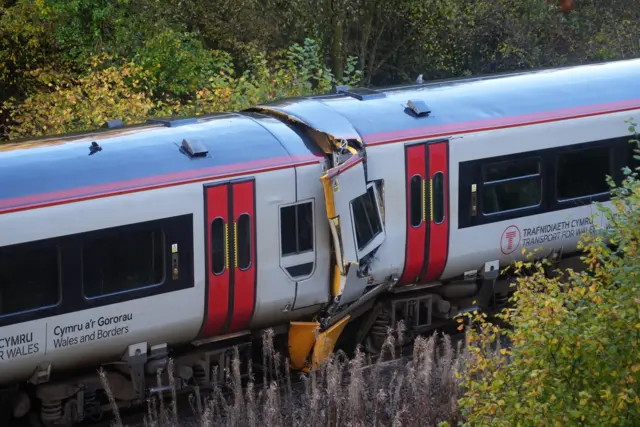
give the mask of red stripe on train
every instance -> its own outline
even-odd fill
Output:
[[[241,175],[260,173],[276,170],[315,164],[321,161],[314,155],[303,155],[280,157],[211,167],[200,169],[153,176],[131,180],[123,181],[36,194],[5,199],[0,200],[0,214],[82,201],[174,186],[225,178],[229,178]]]
[[[608,114],[640,109],[640,99],[627,100],[547,111],[520,115],[452,123],[408,129],[403,129],[385,132],[371,133],[363,136],[365,143],[370,146],[426,138],[434,138],[464,133],[496,130],[529,125]]]

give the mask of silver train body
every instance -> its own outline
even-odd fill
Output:
[[[227,366],[231,347],[249,348],[266,328],[273,328],[294,368],[303,369],[323,354],[304,335],[315,328],[335,339],[377,347],[370,331],[374,322],[404,320],[416,331],[431,329],[458,313],[494,304],[506,295],[497,271],[522,257],[522,248],[565,259],[575,253],[580,233],[605,225],[593,202],[609,200],[605,174],[622,180],[621,168],[632,164],[628,118],[640,118],[640,59],[610,63],[372,90],[337,88],[334,94],[275,102],[241,112],[186,119],[158,119],[142,125],[0,145],[0,383],[12,397],[5,399],[13,416],[21,416],[38,401],[45,423],[69,423],[96,413],[88,405],[102,388],[94,368],[104,365],[118,401],[124,406],[147,397],[157,368],[173,356],[183,385],[207,383],[212,365]]]

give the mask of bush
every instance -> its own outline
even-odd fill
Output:
[[[107,54],[92,57],[85,73],[81,75],[51,67],[42,67],[27,73],[39,86],[23,103],[10,99],[2,107],[11,112],[7,135],[12,139],[29,136],[40,136],[87,130],[101,126],[106,120],[121,119],[128,124],[143,122],[150,116],[179,115],[197,115],[225,111],[237,111],[250,106],[284,97],[308,95],[329,90],[333,84],[354,84],[360,77],[354,66],[356,59],[351,57],[343,80],[338,82],[323,64],[319,44],[308,38],[303,45],[296,44],[273,55],[255,52],[251,66],[241,76],[235,76],[234,65],[230,56],[224,52],[203,50],[195,41],[170,33],[162,33],[148,43],[134,60],[119,59]],[[170,48],[184,53],[172,62],[163,62],[160,49],[169,40]]]
[[[95,59],[86,76],[76,76],[69,72],[55,71],[51,68],[37,69],[30,73],[43,89],[37,91],[23,102],[14,104],[12,99],[5,103],[4,108],[11,110],[12,123],[7,133],[10,138],[56,134],[98,128],[107,120],[120,119],[130,122],[143,121],[155,106],[148,92],[142,89],[143,84],[147,79],[143,75],[143,69],[132,63],[126,63],[119,66],[110,65],[99,69],[99,62]]]
[[[513,297],[514,308],[506,309],[498,318],[508,324],[508,328],[488,321],[486,315],[471,316],[476,329],[468,331],[470,360],[462,383],[464,394],[460,404],[467,423],[474,426],[539,425],[563,425],[626,426],[637,425],[640,419],[640,257],[638,250],[640,234],[640,182],[636,174],[627,168],[625,179],[619,189],[612,184],[612,208],[598,207],[611,226],[583,236],[580,246],[586,254],[582,257],[586,270],[579,273],[572,270],[550,277],[545,259],[516,264],[517,288]],[[505,336],[512,342],[511,348],[492,348],[500,335]]]
[[[42,88],[29,97],[24,102],[15,104],[11,100],[5,103],[4,108],[11,110],[12,125],[8,127],[8,137],[14,138],[55,134],[85,130],[99,127],[107,120],[122,119],[128,122],[136,122],[143,121],[155,106],[148,91],[144,90],[145,83],[149,81],[144,75],[144,70],[135,64],[126,62],[120,66],[110,65],[102,68],[101,63],[111,58],[104,56],[94,60],[85,76],[77,76],[69,72],[54,70],[50,67],[29,72]]]

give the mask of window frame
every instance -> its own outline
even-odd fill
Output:
[[[284,204],[278,206],[278,230],[280,267],[292,281],[299,281],[304,280],[310,277],[314,274],[317,264],[316,260],[317,254],[316,217],[316,207],[315,198],[310,198]],[[283,209],[295,206],[297,216],[297,206],[308,203],[311,205],[312,237],[312,249],[307,251],[290,253],[283,255],[282,251],[283,247],[283,239],[282,232],[283,228],[282,219],[282,213]],[[305,269],[302,274],[294,274],[296,267],[301,267],[303,265]],[[298,228],[296,223],[295,231],[296,247],[299,234],[298,233]],[[309,270],[308,264],[312,264]]]
[[[562,145],[557,145],[542,149],[534,149],[522,152],[515,149],[510,153],[467,160],[458,162],[458,206],[456,210],[458,217],[458,228],[462,229],[484,225],[492,223],[528,217],[544,213],[576,208],[598,202],[607,203],[610,199],[610,191],[577,199],[557,200],[557,161],[562,154],[585,149],[609,148],[610,162],[609,174],[619,186],[624,177],[622,169],[630,163],[628,144],[633,135],[625,134],[623,135],[589,141],[584,141]],[[536,207],[486,215],[482,214],[481,198],[483,194],[482,165],[506,160],[511,162],[532,157],[540,157],[542,161],[542,203]],[[476,185],[477,214],[473,214],[472,204],[474,199],[472,188]]]
[[[222,216],[218,216],[213,219],[209,225],[209,230],[207,231],[211,233],[211,244],[209,249],[210,253],[211,269],[211,273],[217,276],[223,275],[228,269],[228,246],[229,236],[227,236],[228,230],[228,225],[225,221],[225,218]],[[222,270],[218,274],[214,270],[214,263],[213,258],[214,254],[213,245],[213,225],[216,220],[221,220],[223,225],[223,245],[222,256],[223,266]]]
[[[545,196],[543,175],[544,167],[544,159],[540,156],[530,155],[511,160],[501,160],[485,163],[481,165],[480,182],[479,207],[478,211],[482,217],[487,218],[534,210],[538,209],[542,206]],[[484,198],[486,189],[493,186],[497,186],[506,183],[519,181],[536,181],[540,190],[540,197],[538,203],[532,205],[486,213],[484,209]],[[500,164],[526,163],[524,162],[537,161],[538,173],[530,174],[490,181],[484,181],[485,172],[489,167]]]
[[[436,171],[431,179],[432,190],[433,194],[433,208],[431,214],[433,219],[433,223],[437,225],[441,225],[446,221],[447,217],[447,204],[446,177],[443,171]],[[441,199],[442,203],[442,221],[437,221],[435,217],[435,207],[437,202],[435,192],[435,182],[436,176],[442,176],[442,195]]]
[[[245,271],[250,270],[253,265],[253,249],[254,245],[253,228],[253,224],[254,218],[247,212],[242,212],[237,218],[235,222],[235,226],[237,229],[234,233],[234,247],[237,257],[237,264],[234,266],[241,271]],[[245,215],[248,219],[248,223],[249,243],[248,253],[249,261],[246,267],[240,267],[240,246],[239,242],[240,226],[240,219],[244,217]]]
[[[56,279],[57,285],[57,301],[53,304],[28,309],[4,314],[0,314],[0,328],[5,321],[9,321],[13,318],[18,318],[26,316],[41,315],[38,317],[46,317],[42,315],[60,307],[63,302],[64,293],[63,292],[63,276],[62,251],[60,245],[54,241],[58,240],[55,238],[52,239],[45,239],[32,241],[13,243],[1,246],[0,249],[15,246],[24,248],[29,251],[43,248],[46,249],[55,249],[56,255],[56,270],[57,275]]]
[[[161,242],[160,246],[164,249],[163,253],[161,270],[162,274],[162,279],[158,282],[137,287],[119,291],[112,292],[94,296],[87,296],[85,284],[85,264],[84,260],[85,256],[85,250],[88,243],[105,237],[109,237],[109,234],[99,235],[90,239],[85,239],[80,248],[80,252],[81,264],[80,273],[82,285],[82,296],[85,300],[90,301],[98,299],[106,298],[118,295],[123,295],[142,290],[162,287],[167,280],[167,268],[168,264],[167,247],[167,242],[166,235],[162,227],[141,228],[129,230],[117,231],[110,235],[126,232],[132,232],[147,231],[153,233],[159,230],[161,237]]]
[[[576,146],[567,146],[560,150],[554,155],[553,162],[554,171],[553,176],[553,203],[559,206],[576,205],[574,204],[590,203],[593,201],[600,201],[604,198],[608,198],[610,194],[610,188],[605,191],[576,197],[560,199],[559,194],[560,163],[563,157],[569,155],[581,152],[604,149],[608,150],[608,170],[607,174],[615,180],[617,175],[615,168],[616,158],[616,147],[615,143],[607,145],[606,141],[598,141],[598,143],[588,144],[580,144]]]
[[[298,201],[294,203],[279,206],[280,253],[280,257],[284,258],[304,254],[308,252],[315,252],[315,247],[314,206],[313,199],[310,200]],[[311,219],[312,223],[311,232],[311,249],[300,251],[299,246],[300,227],[298,225],[298,217],[299,207],[305,205],[310,205],[311,209]],[[284,248],[283,245],[283,237],[282,233],[284,228],[282,221],[282,217],[283,209],[294,208],[295,218],[294,232],[296,245],[296,250],[293,252],[283,253]]]
[[[426,182],[423,176],[419,173],[411,176],[409,183],[409,226],[413,228],[420,228],[424,222],[425,212],[426,207],[424,198],[426,190],[425,188]],[[419,209],[419,213],[420,221],[414,226],[413,221],[413,181],[417,176],[420,180]]]
[[[351,223],[354,247],[359,260],[366,256],[377,247],[383,243],[386,237],[386,230],[383,216],[381,211],[379,202],[380,200],[378,190],[375,182],[369,182],[366,187],[366,192],[349,201],[349,206],[351,217]],[[368,193],[371,188],[373,195],[374,204],[380,223],[380,232],[377,234],[361,249],[359,247],[356,229],[356,220],[353,208],[353,202],[368,194]]]
[[[57,306],[0,317],[0,327],[12,325],[75,312],[161,295],[166,293],[195,287],[194,254],[194,213],[189,213],[150,220],[109,226],[105,228],[58,236],[51,238],[18,243],[33,244],[53,244],[58,247],[60,260],[60,283],[61,301]],[[164,254],[166,258],[165,262],[166,272],[163,286],[139,288],[126,292],[86,299],[84,295],[82,276],[82,246],[85,241],[123,231],[131,231],[145,229],[151,229],[161,227],[166,235]],[[171,273],[172,264],[171,260],[174,255],[178,258],[179,274],[175,280]],[[172,244],[177,244],[177,253],[172,253]],[[197,232],[202,233],[202,222]],[[2,245],[8,246],[12,243]]]

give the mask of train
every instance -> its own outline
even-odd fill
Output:
[[[511,290],[502,268],[523,259],[525,250],[537,250],[557,264],[576,262],[580,234],[608,224],[593,203],[610,203],[607,175],[620,183],[624,167],[635,163],[628,120],[640,116],[640,59],[433,81],[379,88],[337,86],[328,94],[277,100],[242,110],[194,117],[162,117],[131,125],[110,119],[100,130],[0,144],[0,396],[5,416],[12,419],[35,413],[44,426],[69,425],[101,415],[109,407],[97,367],[102,367],[117,405],[124,408],[144,401],[157,390],[155,373],[173,360],[179,390],[206,385],[225,376],[234,353],[242,359],[241,369],[248,369],[266,330],[272,331],[277,350],[288,359],[292,370],[307,371],[318,366],[336,349],[357,346],[374,355],[380,352],[388,329],[403,321],[408,338],[449,325],[457,314],[503,306]]]

